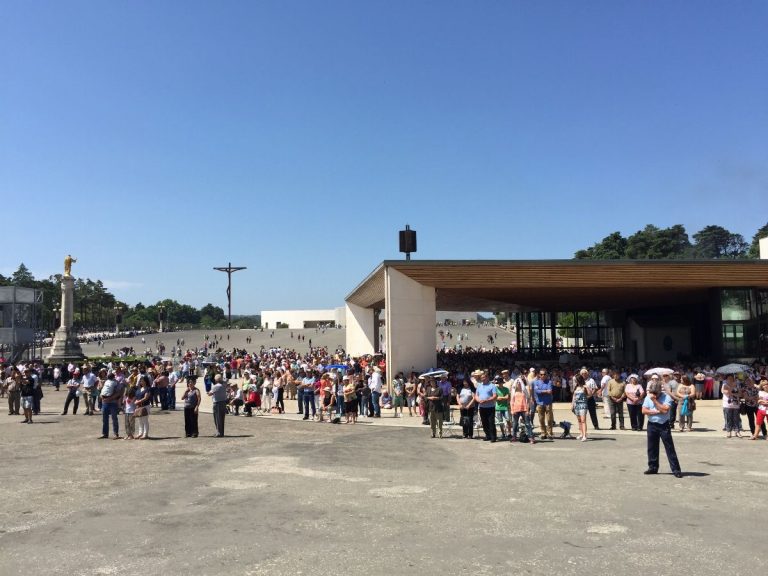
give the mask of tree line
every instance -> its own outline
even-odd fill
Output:
[[[578,251],[574,255],[575,259],[594,260],[633,259],[641,260],[662,259],[759,259],[759,240],[768,236],[768,223],[759,229],[753,237],[751,243],[747,242],[741,234],[734,233],[718,225],[709,225],[689,237],[685,227],[679,224],[666,228],[660,228],[650,224],[626,238],[619,232],[614,232],[592,246]]]
[[[101,280],[74,278],[74,326],[77,330],[90,331],[113,331],[119,322],[120,330],[158,329],[162,317],[164,328],[223,328],[227,326],[227,319],[222,308],[209,303],[199,309],[170,299],[161,300],[151,305],[138,304],[131,306],[118,300],[104,285]],[[44,279],[37,279],[22,262],[10,278],[0,275],[0,287],[13,285],[42,290],[42,300],[38,320],[39,330],[52,331],[57,327],[57,309],[60,305],[62,274],[57,274]],[[244,327],[252,327],[258,322],[256,317],[241,316],[232,325]]]

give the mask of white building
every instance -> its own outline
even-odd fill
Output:
[[[279,327],[283,327],[295,330],[307,328],[314,328],[320,325],[327,325],[346,326],[346,314],[345,307],[323,310],[294,310],[272,311],[261,311],[261,318],[262,326],[266,329],[275,329]]]
[[[325,325],[346,326],[346,307],[324,310],[297,310],[261,311],[261,325],[266,329],[288,328],[294,330],[309,328],[314,328],[319,325]],[[475,312],[465,312],[437,311],[436,316],[436,324],[445,324],[450,321],[460,326],[462,322],[475,323],[488,320]]]

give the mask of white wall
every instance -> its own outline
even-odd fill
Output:
[[[347,353],[354,357],[375,353],[377,348],[374,338],[374,310],[369,308],[364,308],[347,302],[345,315],[346,319],[346,341],[345,348]]]
[[[435,289],[418,283],[395,269],[388,266],[385,270],[387,366],[387,379],[391,379],[399,370],[407,374],[412,370],[420,371],[436,366],[435,338],[436,298]]]
[[[296,310],[274,311],[261,311],[261,322],[264,327],[270,329],[275,329],[278,323],[288,324],[289,329],[303,329],[305,321],[326,323],[331,324],[337,323],[343,326],[346,322],[343,317],[344,313],[339,311],[343,309],[316,310]]]
[[[764,259],[768,260],[768,237],[759,240],[759,251],[760,259]]]

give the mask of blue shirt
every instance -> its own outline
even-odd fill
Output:
[[[647,416],[648,422],[652,422],[658,424],[664,424],[668,422],[670,417],[669,411],[668,413],[660,413]],[[658,402],[664,405],[671,406],[673,400],[662,391],[657,397]],[[652,410],[656,410],[654,403],[650,396],[646,396],[642,405],[645,408]]]
[[[496,385],[489,381],[488,383],[478,383],[476,386],[476,393],[479,400],[478,404],[480,408],[495,408],[495,400],[487,400],[496,394]]]
[[[533,381],[533,386],[536,404],[541,405],[550,405],[553,403],[552,386],[551,382],[546,382],[539,379]],[[551,393],[541,393],[548,391]]]

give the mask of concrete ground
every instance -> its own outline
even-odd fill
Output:
[[[0,508],[0,574],[93,575],[173,574],[322,575],[343,572],[354,574],[547,574],[748,574],[760,566],[764,541],[761,533],[768,485],[767,442],[722,438],[720,410],[716,402],[699,402],[694,432],[674,435],[685,477],[678,480],[671,475],[663,455],[660,475],[646,477],[645,433],[594,431],[592,441],[559,440],[530,446],[447,438],[433,440],[417,418],[364,419],[357,426],[301,422],[291,401],[285,415],[250,418],[227,417],[227,438],[215,439],[211,414],[200,414],[201,438],[184,439],[181,411],[150,415],[152,441],[100,441],[101,416],[59,416],[66,394],[47,388],[42,413],[33,425],[19,425],[20,417],[0,414],[0,481],[5,497]],[[256,350],[269,334],[233,330],[229,346],[243,346],[246,335],[253,336]],[[321,336],[308,329],[314,344],[343,345],[343,337],[333,330]],[[290,346],[289,331],[279,331],[272,343]],[[565,405],[556,407],[556,419],[575,420]],[[484,329],[470,329],[470,342],[484,337]],[[185,333],[188,347],[201,334]],[[170,346],[179,334],[160,335]],[[93,344],[85,352],[98,353]]]
[[[283,329],[272,331],[263,331],[246,329],[234,330],[192,330],[145,335],[146,344],[142,344],[141,337],[106,340],[102,349],[96,343],[82,344],[83,352],[89,356],[98,356],[107,354],[124,346],[133,346],[137,352],[143,352],[147,345],[153,347],[157,340],[166,344],[168,355],[178,339],[185,339],[185,349],[203,344],[205,334],[220,336],[221,346],[226,349],[236,348],[257,351],[262,344],[266,347],[282,347],[296,350],[302,353],[308,352],[311,339],[313,346],[325,346],[332,351],[339,347],[345,348],[346,329],[328,329],[323,332],[312,329],[293,330]],[[514,333],[507,332],[500,328],[471,326],[473,327],[454,327],[436,328],[436,345],[440,344],[438,330],[452,331],[455,337],[447,342],[450,347],[458,343],[457,338],[460,332],[469,338],[460,342],[464,346],[479,347],[488,344],[487,339],[488,335],[496,336],[498,347],[510,346],[514,339]],[[246,343],[246,337],[252,337],[251,345]],[[299,341],[298,336],[303,336],[305,340]]]
[[[386,418],[355,426],[293,421],[271,416],[260,418],[227,417],[227,438],[214,438],[211,414],[201,414],[201,438],[184,439],[182,412],[151,414],[152,441],[100,441],[100,416],[58,416],[65,392],[48,392],[36,425],[21,425],[19,417],[0,414],[0,480],[5,496],[0,513],[0,574],[207,574],[474,574],[698,574],[750,573],[760,565],[768,480],[767,443],[724,439],[717,432],[674,435],[685,477],[677,480],[670,473],[662,455],[661,475],[645,477],[645,434],[631,432],[598,434],[587,444],[568,439],[529,445],[494,444],[457,438],[431,439],[427,430],[410,420]],[[717,425],[716,409],[700,414]]]

